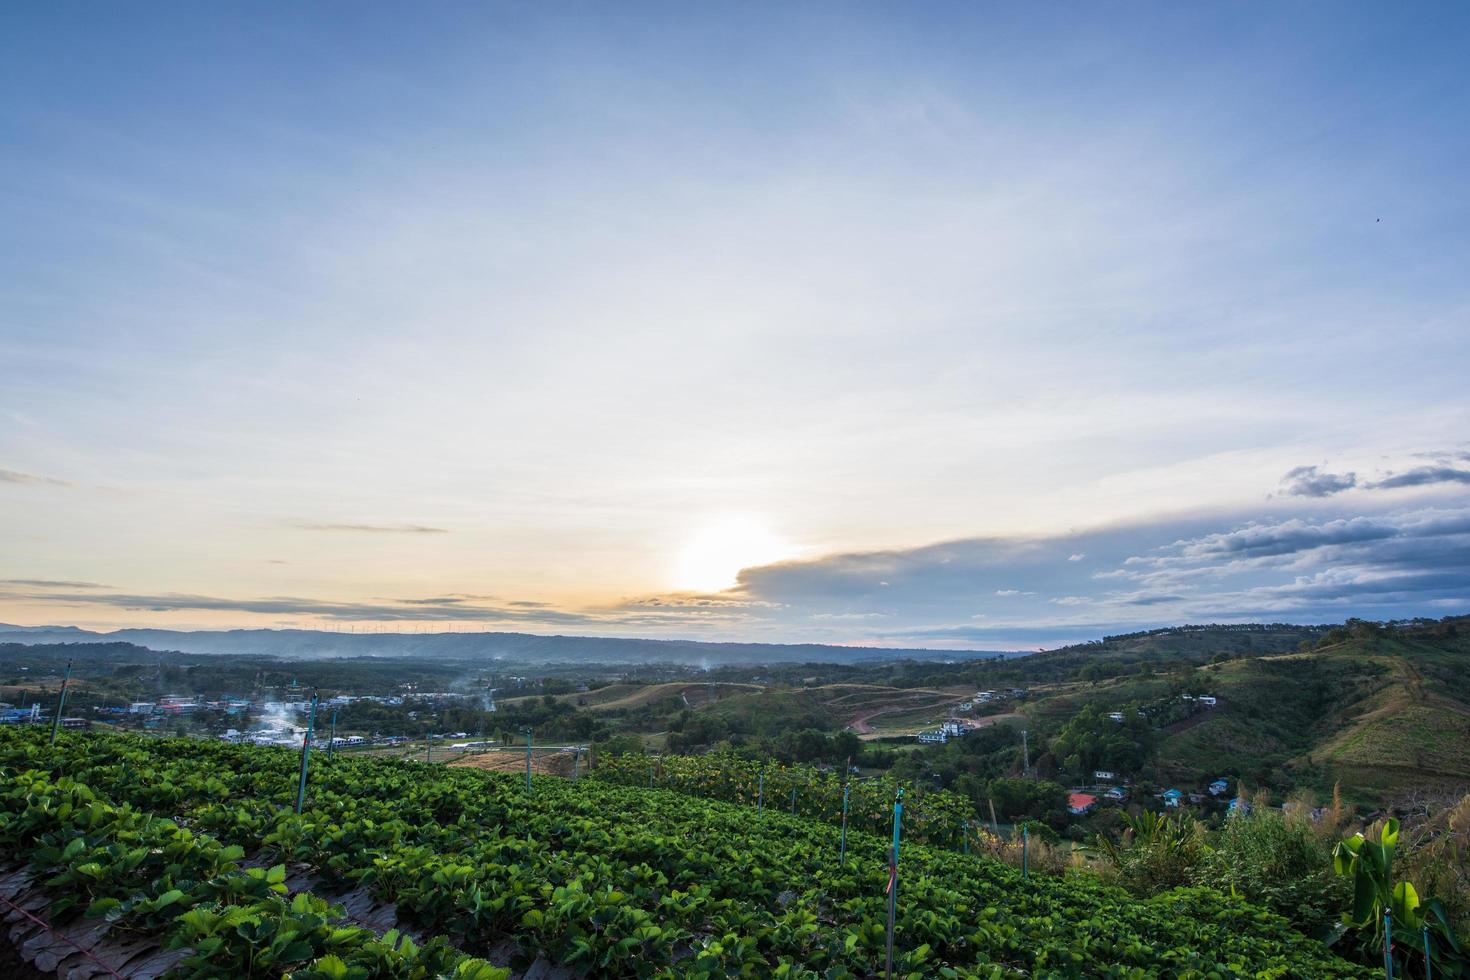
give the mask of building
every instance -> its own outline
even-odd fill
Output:
[[[1181,806],[1184,799],[1184,795],[1181,791],[1172,788],[1165,791],[1161,796],[1166,807],[1177,808]]]
[[[1213,696],[1201,696],[1197,698],[1197,700],[1207,706],[1212,708],[1216,706],[1217,702],[1217,698]]]
[[[1118,775],[1112,771],[1098,770],[1093,772],[1094,780],[1102,782],[1104,781],[1108,782],[1115,781]]]
[[[1249,814],[1252,808],[1250,803],[1244,799],[1237,796],[1230,800],[1228,806],[1229,813],[1233,814],[1238,813]]]
[[[1108,716],[1109,719],[1115,722],[1122,723],[1124,719],[1122,712],[1111,712]]]
[[[929,744],[946,744],[949,736],[942,730],[931,730],[918,733],[917,739],[920,743]]]
[[[1097,803],[1097,798],[1089,794],[1081,793],[1070,793],[1068,804],[1069,813],[1076,815],[1083,815],[1091,811]]]
[[[962,737],[968,733],[968,728],[958,720],[954,719],[950,719],[945,721],[941,727],[941,730],[946,737]]]
[[[1210,783],[1207,788],[1210,795],[1215,796],[1223,796],[1228,790],[1228,781],[1224,778],[1219,778]]]
[[[1118,802],[1126,801],[1128,794],[1126,789],[1116,785],[1107,791],[1105,798],[1111,801]]]

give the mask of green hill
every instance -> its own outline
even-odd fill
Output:
[[[1223,704],[1198,725],[1166,741],[1160,751],[1160,768],[1201,772],[1214,768],[1242,769],[1242,760],[1251,760],[1242,774],[1268,780],[1272,774],[1324,790],[1339,782],[1348,796],[1374,800],[1412,790],[1440,790],[1470,786],[1470,686],[1466,682],[1466,668],[1470,666],[1470,641],[1456,632],[1408,631],[1397,634],[1366,633],[1302,653],[1255,658],[1208,666],[1200,672]]]

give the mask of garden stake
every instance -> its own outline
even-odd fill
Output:
[[[310,745],[313,734],[315,713],[317,702],[317,695],[313,694],[310,707],[308,725],[303,741],[298,789],[295,810],[297,814],[303,813],[304,800],[308,774],[309,755]]]
[[[1385,939],[1385,972],[1386,980],[1393,980],[1392,941],[1391,910],[1385,908],[1384,917]]]
[[[841,828],[839,860],[840,865],[845,865],[845,849],[847,833],[848,816],[849,808],[849,795],[850,787],[844,782],[843,791],[842,818]]]
[[[67,665],[62,684],[59,691],[59,697],[50,737],[50,744],[54,746],[61,721],[65,699],[66,691],[72,669],[72,661],[69,660]]]
[[[903,791],[900,786],[895,799],[892,847],[890,857],[888,889],[887,947],[885,972],[887,980],[892,980],[893,972],[893,954],[897,891]]]

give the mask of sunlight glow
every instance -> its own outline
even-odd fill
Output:
[[[792,550],[788,544],[777,536],[758,518],[748,515],[727,514],[718,516],[697,530],[680,551],[674,569],[673,586],[680,589],[711,592],[735,586],[738,572],[744,568],[765,564],[791,557]]]

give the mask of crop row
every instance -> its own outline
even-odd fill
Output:
[[[54,782],[39,772],[26,771],[9,776],[0,792],[0,853],[31,866],[43,876],[45,889],[55,896],[46,911],[53,923],[62,924],[80,914],[107,919],[113,932],[157,937],[193,951],[173,972],[187,977],[257,977],[290,975],[297,980],[451,977],[455,980],[504,980],[509,972],[461,954],[439,939],[421,947],[393,931],[380,938],[368,930],[340,923],[329,904],[305,892],[286,898],[285,867],[241,868],[244,850],[147,813],[106,802],[86,786],[66,777]]]
[[[723,976],[860,977],[878,973],[884,945],[886,840],[854,830],[845,862],[838,860],[837,831],[825,823],[658,790],[537,777],[529,794],[522,779],[399,761],[337,758],[314,763],[306,812],[292,813],[297,759],[292,752],[200,742],[168,743],[111,735],[66,735],[50,750],[34,734],[0,734],[0,766],[72,777],[114,803],[174,815],[179,824],[268,859],[307,866],[344,887],[368,887],[378,899],[396,902],[401,916],[466,951],[482,954],[513,941],[527,957],[543,952],[592,976]],[[1095,976],[1356,976],[1361,972],[1290,929],[1284,920],[1207,889],[1180,890],[1143,903],[1088,879],[1023,879],[1006,865],[918,845],[903,852],[896,936],[897,966],[910,977]]]
[[[836,825],[842,824],[845,789],[849,827],[881,835],[889,832],[898,781],[886,775],[858,779],[806,765],[762,764],[726,752],[695,756],[670,755],[653,758],[635,754],[602,757],[593,771],[595,778],[620,785],[664,788],[700,797],[803,816]],[[958,793],[912,787],[905,802],[904,839],[937,846],[960,847],[966,834],[975,832],[974,810],[971,801]]]

